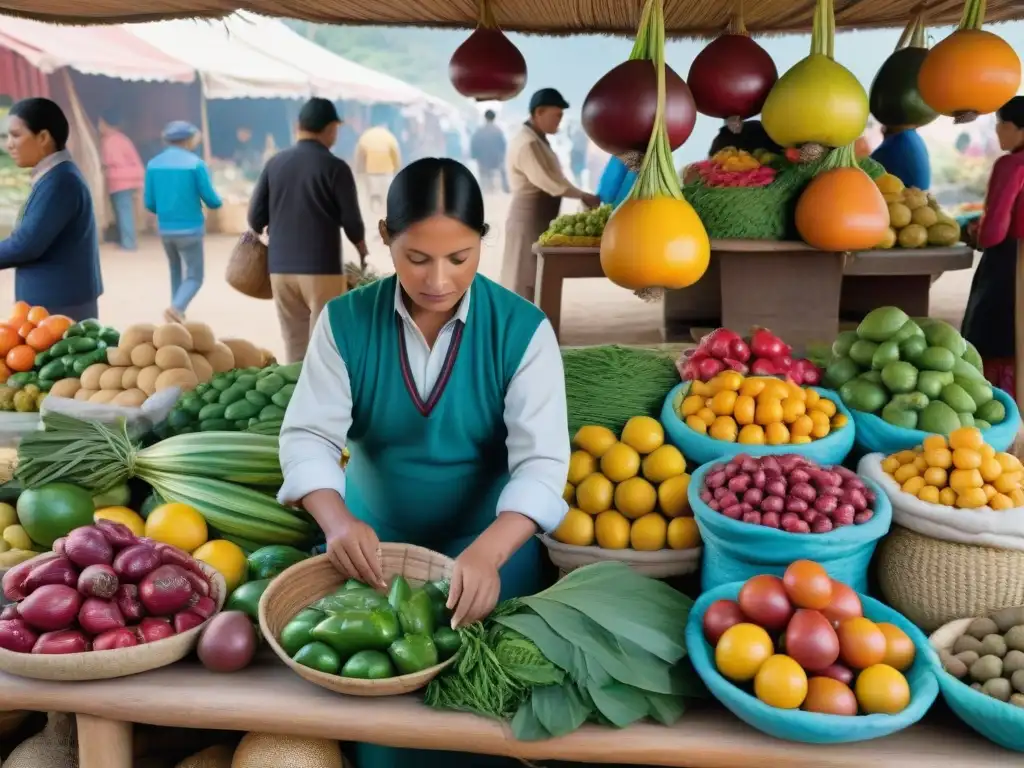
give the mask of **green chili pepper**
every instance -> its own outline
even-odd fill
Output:
[[[413,589],[407,599],[401,602],[398,607],[398,616],[403,632],[408,635],[419,635],[432,636],[435,626],[435,611],[434,604],[429,595],[421,589]]]
[[[391,643],[388,652],[400,675],[412,674],[438,664],[438,652],[431,637],[424,635],[407,635]]]
[[[332,648],[322,642],[311,642],[301,648],[294,656],[295,662],[327,674],[337,674],[340,667],[340,657]]]
[[[392,580],[388,597],[388,602],[394,611],[398,611],[401,603],[408,599],[412,591],[410,586],[403,576],[398,573]]]
[[[354,609],[328,616],[311,630],[310,634],[314,639],[325,643],[344,656],[349,656],[363,650],[385,650],[399,637],[399,624],[397,618],[389,608],[372,610],[360,610]]]
[[[439,657],[441,661],[446,660],[457,653],[461,649],[462,643],[462,637],[460,633],[447,626],[441,626],[436,629],[433,635],[433,640],[438,652]]]
[[[310,633],[313,627],[325,619],[325,614],[317,610],[307,609],[301,612],[282,629],[280,637],[280,645],[291,658],[302,648],[313,641]]]
[[[368,650],[358,652],[347,661],[341,671],[341,676],[363,679],[383,679],[395,676],[395,669],[389,656],[381,651]]]

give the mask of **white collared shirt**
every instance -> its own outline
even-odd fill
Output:
[[[31,171],[31,183],[34,187],[51,169],[64,162],[71,162],[72,159],[69,151],[65,149],[49,155],[39,162]]]
[[[539,325],[505,394],[504,418],[508,434],[506,441],[510,479],[499,498],[496,513],[509,510],[531,518],[545,531],[555,530],[569,509],[562,496],[567,476],[570,451],[561,353],[552,327],[546,317]],[[314,490],[333,489],[345,497],[345,474],[339,463],[353,421],[351,384],[347,367],[338,350],[325,309],[314,327],[300,377],[288,407],[280,435],[280,452],[284,481],[278,499],[283,503],[295,503]],[[421,398],[426,402],[443,369],[457,321],[466,322],[469,314],[470,292],[466,293],[455,316],[444,325],[431,349],[405,307],[400,284],[396,279],[395,309],[402,321],[410,371]]]

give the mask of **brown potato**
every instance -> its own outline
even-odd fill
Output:
[[[80,377],[81,384],[84,389],[91,390],[97,390],[101,389],[100,384],[100,379],[102,375],[110,366],[102,363],[98,363],[87,367]]]
[[[186,322],[184,325],[185,329],[190,333],[193,343],[192,351],[204,354],[213,350],[216,343],[216,338],[211,328],[207,324],[198,322]]]
[[[158,350],[165,347],[176,346],[188,351],[192,350],[194,346],[192,337],[188,330],[182,325],[175,323],[171,323],[159,326],[154,331],[152,343]]]
[[[180,388],[182,392],[194,390],[198,385],[198,380],[195,374],[192,370],[184,368],[177,368],[162,372],[156,380],[155,385],[156,392],[172,387],[176,387]]]
[[[108,348],[107,355],[107,362],[112,366],[127,367],[132,365],[131,358],[131,351],[129,348],[118,346],[120,347]]]
[[[107,390],[123,391],[121,382],[124,374],[127,369],[118,367],[111,367],[102,373],[99,380],[100,390]]]
[[[156,383],[157,379],[162,373],[161,369],[154,365],[150,365],[140,371],[137,380],[136,386],[148,395],[152,395],[156,390]]]
[[[174,345],[171,345],[158,348],[155,357],[155,365],[165,371],[178,368],[192,369],[192,364],[188,351],[184,348]]]
[[[74,398],[76,400],[83,401],[87,401],[91,400],[91,397],[99,391],[97,390],[81,388],[75,393]]]
[[[50,389],[50,394],[59,397],[70,398],[74,398],[77,393],[81,388],[80,378],[66,378],[56,381]]]
[[[154,365],[156,356],[156,348],[152,343],[146,342],[133,348],[131,354],[131,362],[135,367],[143,368]]]
[[[120,393],[113,399],[112,403],[119,406],[136,408],[141,407],[147,398],[146,394],[141,389],[133,388]]]

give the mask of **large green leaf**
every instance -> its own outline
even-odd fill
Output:
[[[530,699],[528,697],[521,705],[514,716],[511,724],[512,732],[515,738],[521,741],[538,741],[551,738],[551,734],[542,725],[534,713]]]
[[[530,697],[534,714],[542,726],[554,737],[571,733],[580,727],[587,719],[592,709],[583,701],[572,682],[557,686],[544,686],[533,689]]]
[[[622,728],[640,720],[648,715],[650,706],[648,701],[640,690],[616,681],[601,686],[592,680],[588,683],[587,690],[594,704],[599,711],[612,725]]]
[[[672,725],[679,720],[684,713],[686,708],[683,697],[651,693],[647,692],[646,696],[649,706],[648,714],[655,720],[664,725]]]
[[[573,648],[570,642],[557,634],[538,616],[532,614],[523,613],[514,615],[497,617],[495,621],[518,632],[533,642],[544,657],[573,677],[577,668],[573,660]]]

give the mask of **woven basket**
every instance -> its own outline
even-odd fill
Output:
[[[698,547],[682,550],[665,549],[647,552],[629,549],[613,550],[605,549],[595,546],[579,546],[562,544],[545,533],[538,536],[547,548],[552,563],[559,568],[562,576],[578,568],[595,563],[612,560],[625,563],[632,569],[652,578],[660,579],[694,573],[699,569],[703,547]]]
[[[279,644],[280,633],[290,620],[313,602],[335,591],[345,580],[330,562],[327,555],[320,555],[294,565],[275,578],[262,596],[259,607],[260,628],[265,639],[281,660],[300,676],[310,682],[338,693],[359,696],[388,696],[405,694],[423,688],[443,669],[454,662],[455,656],[442,663],[413,674],[377,680],[365,680],[324,673],[294,662]],[[405,544],[381,543],[380,559],[385,580],[399,573],[414,586],[450,577],[455,561],[425,548]]]
[[[1005,607],[1024,604],[1024,552],[947,542],[927,537],[894,524],[889,534],[878,547],[878,574],[881,590],[887,602],[920,627],[930,632],[947,623],[964,616],[983,616]]]
[[[82,681],[112,679],[137,674],[173,664],[192,653],[207,622],[183,633],[155,642],[117,650],[57,655],[45,655],[18,653],[0,649],[0,671],[23,677],[51,681]],[[212,568],[201,563],[202,568],[211,579],[211,597],[216,601],[218,610],[223,606],[227,591],[223,576]]]

